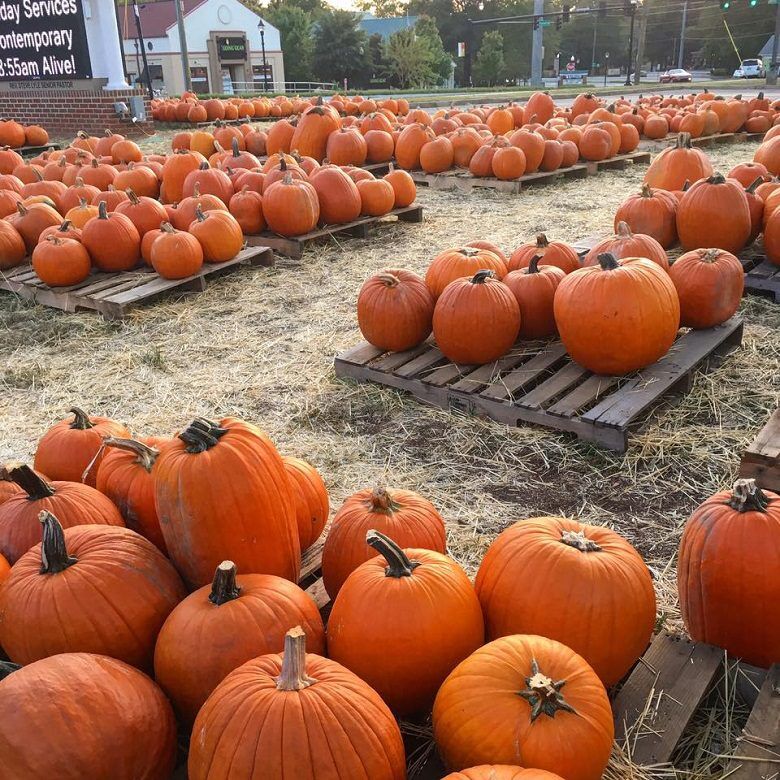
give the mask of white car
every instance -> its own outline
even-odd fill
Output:
[[[740,67],[734,72],[733,77],[737,79],[744,78],[765,78],[766,74],[762,61],[759,59],[747,59],[742,61]]]

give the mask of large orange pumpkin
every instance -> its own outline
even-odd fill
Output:
[[[365,339],[379,348],[391,351],[402,351],[417,346],[431,334],[434,305],[434,299],[425,281],[413,272],[399,269],[382,271],[366,280],[359,294],[357,305],[358,324]]]
[[[22,236],[12,224],[0,218],[0,271],[11,269],[23,263],[27,253],[25,242]]]
[[[669,269],[669,262],[667,253],[658,241],[650,235],[642,234],[633,234],[626,222],[618,221],[615,228],[615,235],[601,240],[590,249],[583,259],[583,266],[592,266],[597,264],[599,255],[609,253],[613,255],[619,260],[631,257],[640,257],[648,259],[666,271]]]
[[[752,479],[739,479],[732,489],[717,493],[706,500],[695,510],[686,525],[681,539],[678,562],[678,591],[683,618],[692,639],[722,647],[732,656],[765,668],[780,660],[780,622],[767,618],[767,605],[775,604],[780,595],[780,585],[776,575],[780,561],[780,496],[770,491],[760,489]]]
[[[355,675],[336,662],[306,651],[304,631],[296,627],[287,633],[283,655],[266,655],[249,661],[232,672],[220,683],[199,712],[193,728],[188,761],[189,780],[211,780],[236,774],[242,777],[252,776],[257,754],[263,756],[263,777],[269,780],[312,780],[319,777],[348,778],[364,777],[373,780],[406,780],[406,770],[403,742],[398,725],[379,695]],[[307,750],[292,749],[291,745],[307,745]]]
[[[706,153],[699,149],[691,146],[691,139],[689,134],[682,133],[677,136],[675,145],[668,147],[662,151],[653,159],[644,176],[644,183],[654,188],[670,191],[681,190],[686,180],[693,182],[713,175],[713,167]]]
[[[323,583],[330,597],[335,598],[346,579],[361,564],[375,557],[375,553],[366,543],[366,533],[371,530],[376,530],[391,537],[402,547],[431,549],[441,553],[446,552],[446,539],[443,519],[433,505],[420,495],[411,491],[379,488],[358,491],[347,499],[334,517],[324,545],[322,560]]]
[[[319,201],[320,217],[325,224],[331,225],[347,223],[359,218],[361,210],[361,196],[356,184],[342,169],[334,165],[325,165],[318,169],[310,178],[310,182],[316,193]]]
[[[718,249],[698,249],[687,253],[678,258],[670,268],[669,275],[677,290],[680,302],[680,313],[681,325],[696,328],[709,328],[722,323],[734,315],[739,307],[744,288],[744,271],[739,260],[731,253]]]
[[[315,602],[294,583],[272,575],[256,574],[236,575],[236,566],[230,561],[223,561],[216,569],[212,583],[193,592],[173,609],[159,632],[154,657],[155,679],[172,701],[180,719],[189,726],[208,697],[222,680],[232,671],[253,658],[282,651],[286,632],[299,625],[304,630],[310,650],[323,654],[325,646],[325,629]]]
[[[409,715],[430,707],[440,685],[456,665],[484,643],[484,625],[480,606],[468,577],[454,561],[438,552],[421,549],[402,549],[388,537],[376,531],[369,531],[365,541],[380,554],[364,563],[349,575],[335,599],[328,623],[328,656],[351,670],[378,692],[396,715]]]
[[[80,482],[87,471],[85,482],[94,487],[97,473],[103,454],[101,450],[104,436],[126,437],[130,435],[125,426],[107,417],[88,415],[78,407],[74,407],[69,410],[74,416],[74,420],[62,420],[50,428],[38,443],[33,467],[53,479]]]
[[[576,250],[566,243],[548,239],[545,233],[539,233],[535,240],[527,243],[515,250],[511,255],[507,265],[509,272],[528,267],[533,258],[537,258],[538,262],[544,265],[550,265],[560,268],[566,274],[581,267],[579,257]]]
[[[316,189],[307,181],[293,179],[288,172],[283,180],[275,182],[263,193],[263,205],[264,213],[269,229],[283,236],[291,237],[306,234],[315,229],[320,216],[320,208]]]
[[[555,265],[539,265],[538,257],[534,256],[527,267],[512,271],[504,277],[503,282],[510,290],[517,300],[520,310],[521,325],[518,335],[520,339],[535,339],[548,338],[557,332],[553,307],[555,292],[565,273]]]
[[[536,634],[557,640],[581,655],[607,686],[617,683],[633,665],[649,644],[656,618],[653,584],[648,570],[638,553],[625,539],[607,528],[580,524],[577,520],[555,517],[541,517],[517,522],[498,536],[490,546],[480,566],[475,585],[485,616],[488,639],[515,634]],[[613,634],[615,625],[620,625],[619,635]],[[581,608],[582,602],[589,604],[588,611]],[[569,596],[577,592],[577,600]]]
[[[180,201],[185,197],[184,190],[184,183],[190,173],[199,169],[200,165],[206,162],[205,157],[201,154],[188,150],[177,150],[174,154],[170,155],[163,166],[162,187],[163,202],[176,203]]]
[[[572,650],[556,641],[538,636],[513,635],[498,639],[482,647],[458,665],[445,681],[437,694],[433,710],[434,738],[447,767],[458,770],[491,761],[547,770],[570,780],[600,780],[610,756],[614,731],[612,711],[603,685],[586,661]]]
[[[115,780],[167,780],[172,774],[176,756],[176,724],[171,706],[162,692],[146,675],[118,660],[88,653],[70,653],[53,656],[26,666],[0,681],[0,764],[6,777],[21,780],[40,778],[111,778]],[[79,728],[78,738],[70,729],[57,728],[53,725],[63,721],[63,703],[67,703],[68,723]]]
[[[308,109],[301,115],[290,141],[290,149],[295,150],[302,156],[311,157],[321,163],[325,157],[329,135],[338,130],[341,124],[338,114],[334,110],[322,105],[315,105]]]
[[[244,236],[240,225],[228,210],[215,210],[204,212],[197,205],[195,220],[189,225],[189,232],[202,246],[203,262],[214,263],[225,262],[234,258],[242,250],[244,243]],[[161,239],[157,239],[152,249],[152,260],[154,265],[154,248]]]
[[[572,358],[586,368],[598,374],[619,375],[647,366],[665,355],[674,341],[679,327],[680,307],[676,290],[667,273],[645,258],[628,258],[619,263],[613,255],[607,253],[599,256],[597,265],[580,269],[566,276],[558,286],[554,301],[554,313],[561,339]]]
[[[439,297],[447,286],[458,278],[471,277],[479,271],[485,269],[492,270],[498,279],[503,278],[507,272],[506,262],[489,250],[477,247],[462,247],[457,249],[448,249],[436,256],[430,264],[426,272],[425,281],[435,298]]]
[[[98,205],[99,213],[97,217],[90,220],[82,230],[82,243],[88,251],[95,266],[100,270],[109,272],[124,271],[134,268],[141,258],[140,251],[141,235],[129,217],[116,212],[108,213],[106,202],[101,200]]]
[[[248,572],[275,574],[296,582],[301,562],[294,496],[280,455],[266,434],[254,426],[234,418],[228,418],[216,423],[198,418],[163,448],[153,470],[155,500],[162,532],[171,557],[190,588],[199,587],[211,581],[214,570],[222,560],[229,559]],[[214,502],[215,488],[219,489],[219,500]]]
[[[41,544],[32,548],[17,561],[0,593],[0,643],[14,662],[25,664],[59,653],[86,652],[108,655],[148,672],[152,671],[155,642],[160,629],[173,607],[187,595],[183,583],[172,565],[152,543],[127,528],[91,525],[63,529],[54,514],[45,510],[40,517],[43,527]]]
[[[461,771],[451,773],[445,776],[442,780],[562,780],[561,776],[543,770],[535,769],[525,769],[517,766],[503,765],[490,765],[484,764],[479,766],[467,768]]]
[[[433,333],[438,347],[445,356],[454,363],[469,365],[491,363],[509,351],[517,338],[521,323],[520,311],[518,303],[512,292],[496,278],[494,272],[489,270],[480,270],[471,278],[459,278],[447,286],[437,300],[433,317]]]
[[[40,280],[50,287],[66,286],[78,284],[89,277],[91,269],[91,260],[87,251],[83,246],[80,241],[66,238],[62,240],[55,235],[50,235],[39,242],[33,251],[31,261],[36,274]]]
[[[622,221],[627,224],[633,233],[649,235],[653,238],[666,250],[677,242],[676,218],[678,203],[677,199],[670,193],[664,190],[654,190],[645,183],[639,194],[629,196],[619,207],[615,214],[614,225],[616,233],[619,225]]]
[[[395,158],[399,167],[406,170],[420,169],[420,154],[424,145],[436,138],[435,134],[431,128],[421,123],[414,123],[406,125],[397,138],[396,143]]]

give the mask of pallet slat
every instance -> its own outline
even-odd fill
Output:
[[[642,765],[662,764],[668,762],[682,734],[721,666],[724,652],[709,645],[695,643],[663,632],[656,636],[641,662],[636,665],[613,703],[617,742],[626,745],[627,753],[635,763]]]
[[[780,409],[776,409],[769,420],[743,454],[739,472],[741,477],[754,478],[760,487],[776,492],[780,492]]]

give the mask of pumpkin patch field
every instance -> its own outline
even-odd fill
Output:
[[[776,407],[780,393],[780,304],[743,292],[740,258],[763,230],[774,253],[778,161],[750,141],[692,150],[687,133],[704,134],[704,117],[680,110],[667,117],[681,132],[673,158],[526,189],[516,198],[494,191],[417,190],[424,223],[390,222],[370,235],[310,244],[300,259],[278,256],[274,267],[245,267],[194,293],[175,293],[111,322],[89,312],[63,313],[0,290],[0,777],[28,780],[53,777],[58,759],[81,777],[216,780],[353,780],[668,780],[724,778],[752,708],[741,696],[738,657],[763,669],[780,660],[780,635],[766,613],[776,599],[780,497],[738,477],[740,456]],[[633,372],[666,359],[679,330],[716,328],[734,315],[743,318],[742,344],[665,395],[629,432],[626,452],[611,451],[550,428],[505,423],[423,403],[391,387],[337,378],[333,358],[365,339],[389,351],[414,350],[432,334],[448,362],[481,365],[554,337],[595,376]],[[193,266],[236,254],[245,234],[262,233],[254,201],[263,196],[264,221],[302,219],[289,236],[311,229],[319,185],[343,175],[325,163],[308,182],[300,159],[277,154],[270,192],[296,191],[273,211],[253,162],[225,128],[225,144],[196,153],[197,135],[165,130],[137,142],[141,155],[169,155],[164,165],[183,166],[163,204],[134,187],[117,211],[148,220],[150,263]],[[654,635],[663,630],[734,653],[709,686],[668,763],[643,766],[616,736],[613,702]],[[132,221],[77,199],[67,226],[54,214],[43,228],[74,250],[73,264],[121,263],[122,235],[98,228]],[[364,179],[357,172],[358,211],[377,198],[379,214],[391,210],[399,177]],[[323,612],[298,584],[303,552],[321,549],[322,567],[315,570]],[[194,102],[155,106],[161,117],[201,122]],[[57,731],[64,697],[88,739]],[[421,127],[431,169],[450,153]],[[492,165],[516,173],[511,147],[497,146]],[[617,300],[615,321],[596,327],[604,300]],[[214,153],[247,173],[202,165]],[[41,245],[20,231],[18,255]],[[435,753],[447,770],[427,775]],[[661,706],[663,691],[655,690],[647,713]],[[193,209],[177,224],[178,199]],[[204,197],[231,204],[202,209]],[[81,242],[56,235],[81,229]]]

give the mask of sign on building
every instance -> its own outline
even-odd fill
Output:
[[[217,37],[217,47],[218,55],[220,60],[246,60],[246,39],[243,37],[234,37]]]
[[[54,80],[65,79],[87,79],[92,77],[92,72],[81,0],[0,0],[0,81]]]

